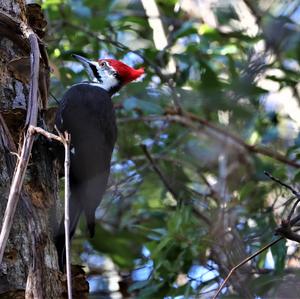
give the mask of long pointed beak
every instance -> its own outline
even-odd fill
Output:
[[[91,81],[100,81],[101,79],[101,78],[97,70],[97,63],[90,60],[86,58],[76,54],[72,54],[72,56],[76,59],[82,64],[83,64],[84,68],[86,71]]]
[[[91,61],[86,58],[76,54],[73,54],[71,55],[82,63],[86,65],[87,64],[92,64],[92,61]]]

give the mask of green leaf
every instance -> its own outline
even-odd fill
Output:
[[[157,258],[157,256],[162,250],[165,247],[171,242],[172,242],[172,238],[169,236],[168,236],[161,240],[161,241],[156,247],[152,253],[151,252],[151,256],[153,259]]]
[[[133,260],[139,256],[142,245],[143,239],[135,232],[131,232],[127,230],[122,230],[113,233],[103,228],[97,224],[96,229],[95,237],[90,240],[91,243],[95,249],[103,253],[109,253],[113,260],[119,265],[123,267],[128,267],[133,265]]]
[[[280,273],[284,270],[286,257],[287,251],[286,241],[284,240],[283,240],[271,247],[271,251],[275,262],[275,271],[276,273]]]

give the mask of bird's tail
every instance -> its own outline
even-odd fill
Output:
[[[69,226],[70,236],[70,240],[71,240],[75,232],[77,224],[79,220],[82,210],[82,208],[79,203],[78,198],[76,198],[75,193],[76,192],[72,192],[70,200],[70,208],[69,215],[70,221]],[[65,261],[66,263],[65,256],[65,232],[64,221],[64,217],[63,217],[60,224],[58,231],[55,238],[55,245],[57,250],[59,266],[61,271],[64,271]]]

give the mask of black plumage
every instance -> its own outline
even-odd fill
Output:
[[[56,125],[60,132],[66,131],[71,134],[70,182],[70,239],[74,234],[77,223],[81,214],[85,215],[88,230],[91,237],[93,237],[95,230],[95,211],[101,200],[106,189],[110,170],[111,158],[117,136],[117,129],[114,109],[110,94],[102,88],[92,83],[81,83],[73,86],[66,92],[59,106],[56,118]],[[63,219],[55,239],[61,270],[64,265],[64,250],[65,246],[64,223]]]

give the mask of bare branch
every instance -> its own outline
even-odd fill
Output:
[[[30,126],[28,130],[33,134],[40,134],[46,137],[46,138],[55,140],[62,143],[63,145],[65,142],[65,140],[61,137],[51,133],[39,127],[34,126]]]
[[[153,169],[157,174],[160,178],[168,191],[171,193],[175,200],[176,199],[178,198],[178,194],[177,193],[172,187],[162,173],[155,163],[150,154],[148,150],[146,145],[142,144],[141,143],[141,147],[145,155],[149,161]]]
[[[70,161],[70,142],[71,138],[69,133],[65,132],[64,136],[60,133],[60,137],[63,141],[64,146],[65,150],[65,159],[64,163],[65,177],[65,207],[64,211],[65,215],[64,217],[65,235],[65,240],[66,262],[67,282],[68,294],[68,299],[72,299],[72,279],[71,272],[70,249],[70,238],[69,225],[70,221],[69,214],[70,189],[69,177]]]
[[[281,237],[269,243],[262,248],[257,251],[256,252],[245,259],[237,265],[231,269],[224,281],[222,283],[218,290],[214,296],[213,299],[217,299],[217,297],[220,293],[228,281],[235,271],[241,267],[249,261],[256,257],[256,256],[260,254],[283,239],[285,238],[283,237]]]
[[[283,221],[282,227],[283,225],[284,227],[284,223],[286,223],[290,226],[291,224],[292,226],[296,223],[292,224],[291,221],[292,221],[291,218],[295,211],[298,204],[299,204],[300,200],[300,193],[292,187],[289,185],[283,182],[277,178],[276,178],[269,173],[265,171],[264,173],[272,180],[279,184],[280,185],[291,191],[292,193],[297,199],[293,205],[293,206],[287,218],[287,220]]]
[[[276,178],[269,173],[270,172],[265,171],[264,173],[272,180],[284,187],[291,191],[299,200],[300,198],[300,193],[294,189],[294,188],[278,179],[279,178]]]
[[[144,144],[141,144],[141,147],[150,163],[153,169],[162,181],[167,190],[171,193],[175,200],[179,201],[177,202],[182,202],[182,201],[179,195],[173,188],[163,174],[156,164],[154,160],[150,154],[147,148]],[[198,217],[202,219],[206,224],[211,225],[211,222],[209,218],[201,212],[197,206],[193,204],[192,206],[193,210],[194,213],[198,215]]]
[[[276,229],[276,234],[286,238],[297,242],[300,243],[300,235],[295,232],[297,231],[293,231],[292,228],[299,220],[300,219],[300,215],[298,215],[292,219],[292,215],[293,215],[296,209],[296,208],[300,201],[300,193],[294,189],[294,188],[271,175],[271,174],[265,171],[265,174],[272,180],[291,191],[295,196],[297,199],[293,205],[293,206],[287,218],[288,219],[283,219],[281,223],[281,226]]]

